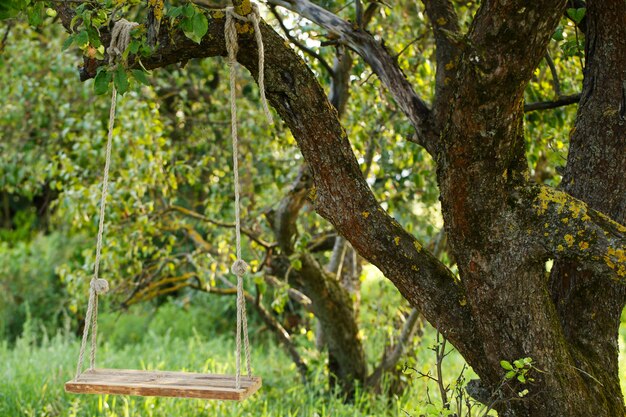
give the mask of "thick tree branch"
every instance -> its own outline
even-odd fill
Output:
[[[357,52],[370,66],[390,92],[417,131],[417,141],[434,155],[436,151],[438,135],[432,124],[431,115],[427,105],[417,94],[402,72],[392,54],[378,41],[369,33],[345,21],[329,11],[318,6],[306,0],[270,0],[271,4],[284,7],[314,22],[339,37],[339,41]]]
[[[506,95],[512,95],[511,99],[515,99],[525,87],[536,65],[545,54],[545,48],[550,34],[562,15],[565,7],[565,0],[550,0],[539,2],[528,2],[524,0],[515,0],[506,2],[483,2],[478,12],[467,37],[469,60],[475,67],[475,78],[478,82],[477,89],[483,89],[481,94],[497,93],[491,100],[495,100]],[[483,90],[487,86],[497,87],[489,90]]]
[[[518,189],[518,203],[531,220],[530,223],[533,228],[528,230],[530,242],[540,245],[553,259],[576,259],[583,262],[589,268],[603,274],[607,277],[626,283],[626,227],[614,221],[600,212],[592,209],[585,203],[564,192],[545,186],[530,186],[523,189]]]
[[[453,89],[449,88],[450,80],[454,77],[457,70],[457,61],[462,51],[460,41],[461,35],[457,16],[453,6],[449,0],[422,0],[427,15],[432,26],[435,39],[436,47],[435,51],[437,64],[436,83],[436,92],[433,107],[437,121],[438,129],[440,129],[443,122],[442,118],[444,117],[449,101],[447,96],[454,93]]]

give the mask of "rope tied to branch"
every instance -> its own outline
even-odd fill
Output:
[[[227,60],[229,68],[231,114],[231,130],[233,153],[233,164],[235,196],[235,217],[236,259],[231,268],[232,273],[237,276],[237,315],[236,338],[236,388],[240,389],[241,379],[241,332],[243,334],[247,373],[250,378],[252,374],[245,298],[243,286],[243,278],[249,267],[241,257],[241,238],[240,189],[238,167],[238,140],[236,94],[236,69],[238,46],[238,34],[235,20],[251,22],[254,29],[258,53],[258,82],[262,106],[266,119],[270,125],[274,122],[266,99],[264,75],[264,47],[259,22],[260,18],[258,6],[253,3],[251,14],[243,16],[236,13],[233,7],[224,8],[226,18],[225,25],[225,38],[227,53]]]
[[[132,22],[123,18],[115,22],[114,26],[111,32],[111,41],[107,51],[109,55],[109,64],[113,64],[116,57],[121,57],[128,46],[131,38],[130,34],[131,30],[139,25],[137,22]]]
[[[240,189],[238,166],[238,143],[236,93],[236,73],[235,68],[238,49],[238,35],[235,20],[252,23],[255,32],[258,54],[258,82],[263,110],[269,124],[273,124],[273,119],[266,99],[264,75],[264,47],[259,22],[260,18],[258,6],[253,3],[250,15],[243,16],[236,13],[233,7],[224,9],[226,17],[225,28],[225,35],[230,77],[231,129],[232,140],[235,202],[236,259],[231,268],[232,273],[237,276],[236,374],[236,390],[241,388],[241,356],[242,332],[248,377],[252,376],[246,307],[243,285],[243,278],[249,268],[248,264],[241,258],[241,234]],[[90,369],[94,369],[97,341],[98,295],[106,293],[109,288],[108,281],[98,277],[103,239],[105,210],[108,185],[112,140],[116,108],[117,91],[113,84],[109,117],[107,142],[100,205],[100,213],[93,276],[90,283],[89,298],[75,379],[81,375],[86,344],[91,326]],[[121,58],[131,39],[130,32],[139,24],[121,18],[115,24],[112,30],[111,42],[107,51],[109,55],[109,64],[114,65],[117,58]]]
[[[238,34],[235,22],[237,20],[245,23],[249,21],[253,25],[258,54],[258,82],[261,102],[265,116],[269,124],[273,124],[273,118],[268,105],[266,97],[264,74],[264,65],[265,60],[264,53],[264,46],[260,26],[260,15],[258,5],[251,2],[252,9],[251,13],[247,15],[241,15],[235,12],[234,7],[228,7],[223,10],[226,16],[225,31],[226,44],[228,55],[228,64],[232,70],[237,62],[236,57],[238,50]],[[231,107],[234,102],[231,87]]]
[[[113,84],[109,117],[107,141],[105,155],[105,165],[103,175],[100,203],[99,220],[96,244],[96,251],[93,276],[90,282],[89,298],[81,344],[77,366],[75,380],[81,375],[86,345],[89,334],[89,328],[91,327],[90,369],[95,369],[95,363],[97,344],[98,295],[107,293],[109,289],[108,281],[98,277],[101,258],[106,201],[107,196],[113,132],[116,110],[117,90]],[[116,58],[120,58],[130,43],[130,31],[139,24],[122,19],[115,23],[112,32],[111,42],[107,51],[109,55],[109,64],[114,64]]]

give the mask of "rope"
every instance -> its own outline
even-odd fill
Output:
[[[238,35],[235,20],[253,23],[258,52],[258,81],[263,109],[268,122],[272,125],[273,121],[266,99],[264,80],[264,48],[259,23],[259,12],[257,4],[253,4],[252,11],[249,16],[242,16],[236,13],[233,7],[226,8],[225,37],[229,70],[231,113],[231,130],[233,153],[233,161],[235,204],[235,223],[236,259],[231,268],[232,273],[237,276],[237,312],[236,335],[236,376],[235,385],[237,390],[241,388],[241,346],[242,331],[247,373],[250,378],[252,374],[245,299],[243,285],[243,278],[248,269],[248,265],[241,257],[240,182],[239,184],[238,153],[237,110],[236,101],[236,58],[238,50]]]
[[[117,91],[113,84],[109,116],[108,131],[101,195],[98,230],[96,242],[96,252],[93,276],[90,282],[89,298],[75,378],[76,380],[81,375],[86,345],[89,334],[89,328],[91,327],[90,369],[94,369],[95,365],[97,345],[97,326],[98,304],[98,295],[106,293],[109,288],[108,282],[104,279],[98,277],[101,259],[106,201],[107,196],[113,132],[116,111]],[[115,23],[112,33],[111,42],[108,51],[110,64],[114,63],[116,57],[120,57],[127,47],[130,40],[130,31],[139,24],[122,19]]]
[[[250,378],[252,374],[246,308],[243,286],[243,278],[249,267],[241,257],[241,225],[240,202],[240,186],[238,168],[238,147],[236,89],[236,73],[235,68],[238,49],[238,37],[235,19],[245,22],[251,22],[254,28],[258,52],[258,81],[263,109],[269,124],[274,122],[267,102],[264,81],[264,49],[259,22],[260,17],[258,6],[252,3],[252,12],[247,16],[238,15],[232,7],[226,8],[225,36],[230,76],[231,130],[232,139],[235,203],[236,259],[230,269],[237,277],[237,313],[236,336],[236,390],[241,388],[241,345],[242,331],[247,373]],[[113,85],[109,119],[107,144],[100,207],[100,216],[97,238],[94,274],[90,284],[89,300],[75,379],[80,377],[89,330],[91,326],[91,336],[90,369],[94,369],[97,344],[97,327],[98,295],[107,292],[109,288],[108,281],[98,278],[103,236],[106,198],[108,190],[108,182],[112,139],[115,115],[117,92]],[[139,24],[121,18],[113,27],[110,46],[107,50],[110,64],[114,63],[116,57],[121,57],[130,42],[130,31]]]

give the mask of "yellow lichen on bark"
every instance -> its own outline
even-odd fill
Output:
[[[153,10],[154,16],[157,21],[161,21],[162,17],[163,17],[164,1],[162,0],[148,0],[148,2],[149,6],[153,8]]]
[[[620,277],[626,277],[626,250],[622,249],[617,249],[609,247],[605,256],[604,255],[604,259],[607,265],[610,268],[616,271],[617,275]]]

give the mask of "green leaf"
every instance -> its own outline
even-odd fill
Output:
[[[66,50],[67,49],[71,46],[74,41],[74,35],[70,35],[64,42],[62,45],[62,50]]]
[[[195,13],[196,15],[196,9],[190,4],[186,5],[188,6],[183,7],[182,12],[182,14],[186,17],[190,17],[194,16]]]
[[[586,8],[570,8],[566,10],[568,15],[575,23],[579,24],[582,21],[585,16],[586,12]]]
[[[87,28],[87,31],[89,39],[90,44],[94,47],[97,48],[102,45],[101,44],[98,31],[93,27],[91,26]]]
[[[191,39],[199,43],[203,36],[207,33],[208,27],[208,21],[205,15],[201,13],[196,13],[192,19],[192,25],[193,33],[196,39]]]
[[[187,18],[182,19],[179,25],[180,29],[184,32],[186,36],[190,38],[191,34],[193,34],[193,25],[192,20],[193,19],[185,17]]]
[[[0,20],[5,19],[11,18],[18,14],[19,10],[12,8],[10,4],[0,4]]]
[[[100,95],[105,94],[108,90],[108,85],[111,80],[112,75],[107,70],[103,68],[103,69],[99,70],[94,80],[94,88],[95,94]]]
[[[170,17],[173,18],[175,18],[181,15],[183,11],[182,8],[183,7],[173,7],[168,10],[166,14]]]
[[[120,65],[115,71],[113,78],[115,86],[117,90],[120,94],[124,94],[128,90],[129,84],[126,72],[124,68]]]
[[[146,72],[142,71],[144,70],[135,69],[131,71],[134,78],[141,83],[148,86],[151,84],[146,76]]]
[[[74,42],[77,46],[82,47],[88,44],[89,40],[89,35],[87,31],[83,30],[77,34],[75,38]]]
[[[511,379],[514,378],[517,374],[516,372],[512,370],[513,371],[509,371],[505,374],[505,378],[507,379]]]
[[[525,365],[523,361],[518,359],[519,360],[515,360],[514,363],[513,363],[516,368],[521,369],[525,367]]]
[[[42,2],[37,2],[33,8],[28,9],[28,20],[30,25],[36,27],[43,23],[44,3]]]
[[[506,370],[512,370],[514,369],[510,362],[509,362],[505,360],[501,360],[500,363],[501,367]]]
[[[517,377],[518,381],[522,383],[526,383],[526,379],[524,375],[523,374],[519,374]]]
[[[30,0],[3,0],[0,6],[0,19],[5,19],[14,17],[19,14],[19,12],[24,10],[30,3]]]
[[[295,259],[291,259],[290,263],[293,268],[298,271],[302,269],[302,262],[300,258],[293,258]]]
[[[560,25],[556,28],[556,29],[552,37],[552,39],[557,40],[555,41],[560,41],[564,40],[564,34],[563,36],[564,27]]]
[[[141,45],[141,44],[138,40],[134,39],[129,43],[128,50],[129,52],[133,54],[136,54],[138,51]]]

